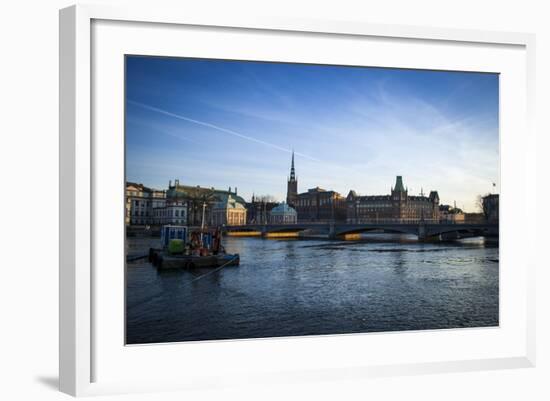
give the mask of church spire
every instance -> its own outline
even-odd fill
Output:
[[[291,168],[290,173],[287,184],[287,196],[286,203],[291,206],[294,206],[297,199],[298,193],[298,183],[296,178],[294,160],[294,150],[292,150]]]
[[[290,173],[290,181],[294,181],[296,179],[295,176],[294,156],[294,150],[292,150],[291,168]]]

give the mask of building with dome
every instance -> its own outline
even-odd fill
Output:
[[[211,213],[209,221],[210,225],[215,226],[222,226],[245,225],[246,223],[247,210],[244,201],[242,201],[240,197],[235,194],[228,192],[229,193],[218,194],[217,199],[212,205]]]
[[[272,209],[269,214],[269,220],[271,224],[297,224],[297,214],[296,210],[283,201],[282,203]]]
[[[167,223],[174,223],[169,219],[177,216],[177,211],[171,211],[169,208],[175,205],[184,209],[180,213],[180,224],[186,224],[192,226],[200,226],[202,223],[204,208],[204,221],[206,225],[216,226],[220,225],[237,225],[246,224],[246,203],[244,199],[238,195],[236,187],[233,191],[230,186],[227,191],[210,187],[182,185],[177,178],[172,186],[171,180],[166,194],[166,204],[164,213],[168,213]],[[181,218],[183,212],[185,218]]]

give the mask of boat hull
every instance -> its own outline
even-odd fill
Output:
[[[153,263],[157,268],[162,270],[167,269],[182,269],[205,268],[214,268],[224,266],[238,266],[240,261],[239,254],[229,254],[205,256],[168,255],[160,253],[151,258]]]

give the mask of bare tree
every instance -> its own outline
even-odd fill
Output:
[[[188,224],[198,224],[202,219],[202,213],[203,203],[209,210],[213,203],[217,200],[214,191],[209,189],[199,188],[193,188],[188,190],[185,197],[187,201],[188,215]]]
[[[277,201],[276,197],[272,195],[267,194],[265,195],[255,196],[255,200],[258,202],[269,203],[273,203],[277,202]]]

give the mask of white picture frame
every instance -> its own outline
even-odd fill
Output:
[[[510,97],[512,88],[518,88],[523,95],[500,110],[516,115],[516,121],[504,122],[505,128],[501,131],[501,169],[503,177],[510,177],[508,183],[520,183],[535,188],[535,135],[532,128],[535,35],[371,24],[355,21],[294,20],[289,18],[261,18],[256,16],[187,15],[184,10],[172,11],[158,8],[113,8],[108,6],[79,5],[60,10],[60,390],[73,396],[153,390],[204,388],[211,385],[209,377],[199,373],[182,379],[164,374],[162,367],[156,377],[130,379],[129,377],[111,372],[103,379],[100,365],[96,360],[109,361],[114,366],[121,361],[109,360],[106,331],[110,320],[101,313],[102,305],[97,305],[96,290],[105,283],[105,275],[97,275],[93,266],[103,257],[96,252],[98,230],[104,229],[104,224],[99,224],[103,212],[94,191],[108,188],[100,188],[101,163],[122,155],[105,151],[105,144],[96,142],[92,127],[100,125],[92,99],[95,90],[91,79],[100,68],[95,57],[105,42],[104,36],[120,30],[136,29],[136,34],[144,25],[115,27],[113,24],[145,24],[158,26],[158,35],[167,35],[168,30],[188,27],[215,29],[217,35],[230,35],[223,29],[229,29],[232,32],[302,35],[309,37],[339,38],[344,40],[381,39],[387,41],[456,46],[458,53],[461,48],[484,49],[484,46],[510,50],[502,60],[487,64],[488,71],[501,72],[497,65],[509,57],[519,69],[509,76],[525,72],[526,80],[516,79],[500,96]],[[535,366],[534,271],[537,260],[524,258],[517,270],[504,270],[504,287],[518,290],[510,301],[500,307],[513,309],[520,321],[486,333],[482,330],[363,335],[330,336],[321,338],[211,342],[180,347],[189,357],[187,364],[197,363],[201,355],[223,355],[228,358],[273,350],[266,355],[266,365],[258,369],[242,366],[238,370],[240,378],[230,377],[223,369],[211,375],[218,387],[230,382],[246,383],[246,379],[260,382],[289,382],[294,380],[325,380],[329,378],[360,377]],[[442,360],[422,360],[412,354],[403,359],[389,357],[383,352],[371,361],[362,361],[359,352],[357,358],[338,356],[344,344],[353,344],[353,347],[367,347],[369,342],[401,341],[470,343],[487,334],[483,341],[502,341],[498,348],[483,353],[481,349],[464,358],[442,356]],[[511,194],[504,198],[502,209],[503,221],[510,226],[526,220],[534,231],[536,209],[524,207],[517,217],[510,210],[527,205],[527,194]],[[158,345],[138,348],[120,346],[133,364],[141,360],[146,364],[166,359],[166,351],[179,345]],[[276,358],[276,354],[307,352],[310,356],[325,350],[325,364],[298,364],[294,369],[284,369],[290,363],[288,358]],[[501,259],[508,258],[513,265],[515,252],[504,247]],[[94,43],[94,24],[106,23]],[[424,68],[446,68],[443,63],[426,62]],[[500,240],[503,246],[513,241],[512,234]],[[520,140],[512,135],[512,127],[522,131]],[[527,241],[518,242],[519,251],[531,246]],[[121,42],[113,36],[113,49],[120,52],[122,48],[115,48]],[[507,178],[502,183],[502,191],[506,194]],[[122,258],[113,263],[123,269]],[[512,334],[499,337],[498,331]],[[123,196],[122,186],[116,196]],[[167,361],[165,370],[170,369],[171,363]],[[511,164],[518,163],[512,173]],[[116,306],[122,300],[115,298]],[[510,291],[501,295],[509,297]]]

